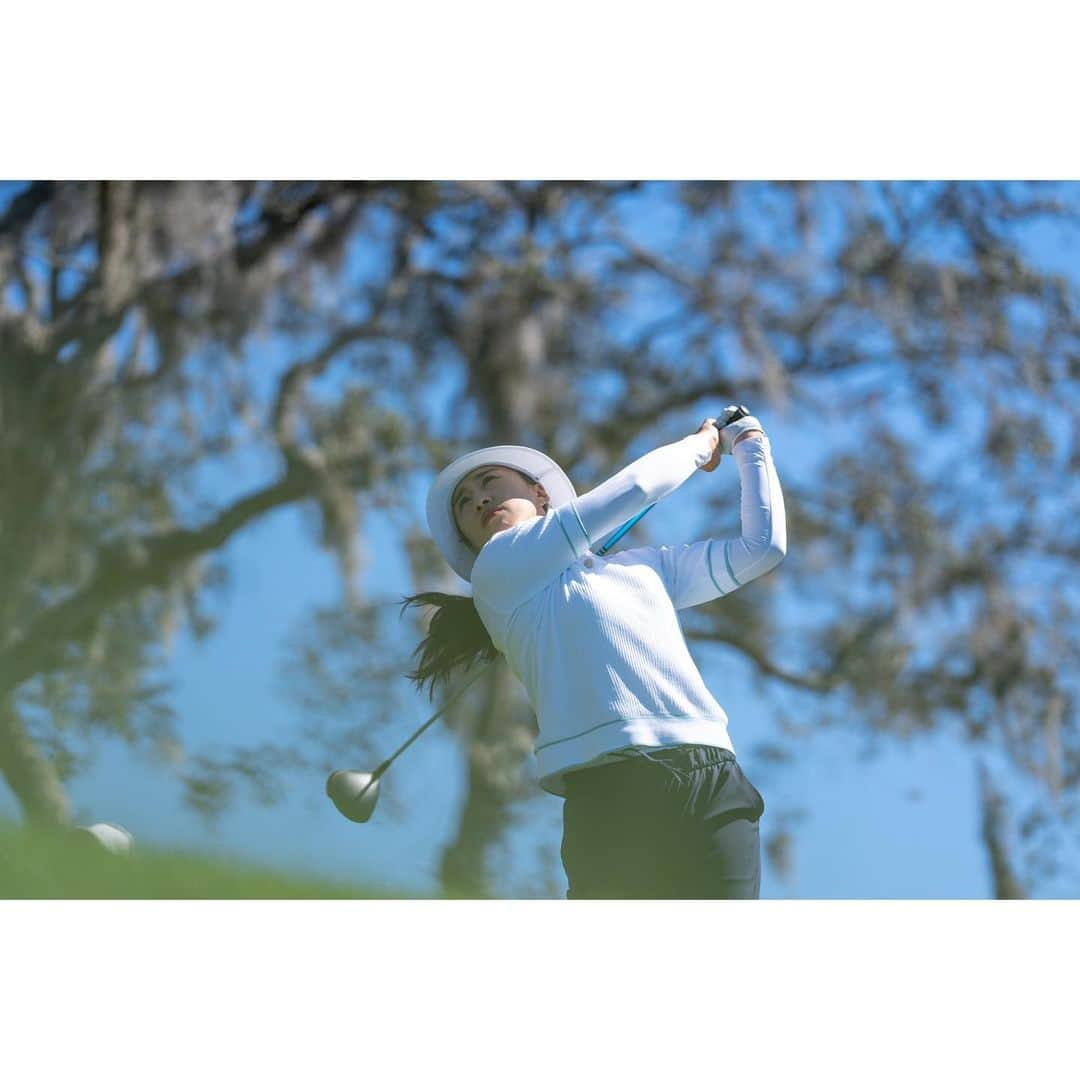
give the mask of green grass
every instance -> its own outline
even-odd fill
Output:
[[[132,854],[118,857],[73,840],[72,835],[18,828],[0,821],[0,899],[417,899],[403,891],[375,886],[357,887],[300,877],[268,869],[184,853],[143,848],[137,841]]]

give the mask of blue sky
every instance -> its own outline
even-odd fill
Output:
[[[749,775],[765,795],[768,821],[799,809],[807,815],[796,827],[792,876],[783,881],[764,863],[763,898],[982,898],[990,895],[990,877],[979,841],[973,758],[944,734],[909,744],[881,743],[870,757],[862,737],[831,730],[802,741],[792,762],[774,768],[757,756],[755,745],[776,735],[747,672],[733,660],[720,658],[706,668],[706,678],[730,717],[732,738]],[[285,867],[344,881],[380,881],[423,893],[436,890],[438,855],[453,833],[464,792],[463,758],[453,735],[437,724],[397,763],[383,784],[409,811],[401,821],[381,809],[368,825],[356,826],[339,817],[323,795],[321,775],[299,776],[286,801],[268,809],[241,798],[213,827],[182,807],[179,787],[163,769],[152,769],[117,743],[102,743],[95,767],[69,785],[78,820],[123,823],[141,842],[209,851],[255,863]],[[340,594],[337,564],[315,546],[305,512],[285,507],[237,537],[228,548],[231,582],[217,632],[202,641],[180,636],[167,666],[179,726],[188,751],[263,741],[290,732],[300,720],[296,707],[280,694],[284,642],[316,605],[333,603]],[[522,807],[522,820],[496,859],[496,889],[503,895],[562,895],[565,885],[557,858],[562,801],[541,793]],[[697,499],[710,483],[738,498],[735,471],[724,467],[710,477],[696,475],[634,534],[633,542],[679,542],[707,535],[694,512]],[[376,520],[368,534],[362,585],[368,599],[393,600],[410,589],[391,524]],[[811,447],[793,423],[751,403],[770,431],[781,480]],[[250,474],[206,472],[205,487],[223,496],[258,480],[254,467]],[[427,715],[420,697],[394,729],[402,740]],[[18,809],[6,788],[0,788],[0,815],[15,818]],[[662,214],[638,223],[643,233],[668,227]],[[376,761],[341,761],[341,768],[372,767]],[[1052,237],[1045,238],[1047,258],[1059,257]]]

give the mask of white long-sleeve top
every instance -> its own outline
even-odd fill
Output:
[[[479,552],[472,574],[474,604],[493,641],[527,691],[540,727],[534,748],[543,789],[564,796],[563,773],[597,763],[609,753],[631,746],[652,747],[697,744],[732,749],[726,713],[708,690],[688,649],[675,611],[723,596],[776,567],[786,552],[786,526],[783,499],[767,436],[746,438],[733,449],[741,484],[741,536],[729,539],[710,539],[671,547],[639,548],[601,557],[589,550],[635,514],[676,489],[711,457],[708,440],[699,433],[646,454],[592,491],[529,521],[495,534]]]

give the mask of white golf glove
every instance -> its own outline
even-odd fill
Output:
[[[749,431],[763,431],[760,421],[749,413],[744,406],[733,405],[725,408],[715,422],[719,429],[721,454],[731,454],[736,440],[743,434]],[[740,418],[731,420],[734,415]]]

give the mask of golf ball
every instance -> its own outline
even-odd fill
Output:
[[[123,827],[109,823],[97,823],[92,825],[78,827],[73,831],[77,834],[91,838],[100,847],[111,854],[122,855],[129,854],[134,841],[132,835]]]

